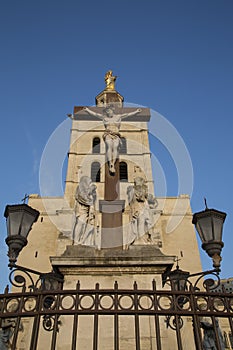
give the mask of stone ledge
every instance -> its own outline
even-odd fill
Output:
[[[162,253],[159,248],[152,246],[130,246],[128,250],[116,249],[107,249],[97,250],[95,248],[71,245],[66,247],[66,250],[61,257],[52,257],[50,258],[52,265],[65,274],[101,274],[105,275],[124,274],[161,274],[172,268],[175,260],[175,256],[167,256]]]

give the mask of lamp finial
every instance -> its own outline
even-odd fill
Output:
[[[206,211],[208,209],[207,202],[206,196],[205,198],[204,196],[205,209]]]

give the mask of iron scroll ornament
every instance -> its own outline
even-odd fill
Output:
[[[163,285],[168,284],[171,288],[171,290],[179,292],[186,291],[197,292],[203,290],[203,289],[208,292],[214,292],[220,285],[220,279],[219,274],[220,270],[216,268],[212,270],[205,271],[197,273],[191,274],[185,271],[180,270],[177,263],[176,270],[168,272],[163,275]],[[166,327],[174,330],[181,329],[184,324],[182,317],[178,315],[174,316],[165,316]],[[184,309],[185,304],[190,300],[184,295],[179,294],[175,300],[176,306],[180,309]],[[200,282],[204,277],[209,275],[215,276],[216,280],[212,278],[208,278],[203,281],[201,288],[198,286]],[[198,277],[194,282],[189,279],[193,277]],[[175,306],[171,303],[171,307]]]
[[[21,288],[21,291],[24,292],[28,289],[31,292],[36,292],[40,290],[50,291],[58,290],[62,290],[63,280],[63,276],[59,273],[53,271],[48,273],[42,273],[38,271],[26,268],[21,266],[15,265],[11,270],[9,274],[9,280],[12,286],[17,288]],[[51,315],[47,314],[43,316],[43,320],[42,324],[44,329],[50,332],[56,330],[58,333],[61,322],[58,317]],[[43,308],[47,310],[54,309],[56,306],[56,300],[53,295],[46,295],[43,301]],[[34,275],[37,278],[33,278]]]

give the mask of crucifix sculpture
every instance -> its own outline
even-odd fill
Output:
[[[122,104],[124,98],[115,89],[115,82],[117,77],[113,75],[111,70],[105,74],[105,81],[106,87],[96,98],[96,107],[75,107],[72,119],[80,119],[80,114],[85,120],[87,113],[90,117],[98,118],[102,121],[104,126],[103,139],[106,147],[105,164],[104,199],[99,200],[99,209],[102,215],[101,224],[101,248],[108,248],[123,247],[123,223],[122,212],[124,211],[125,201],[120,198],[120,182],[119,151],[122,143],[120,131],[122,119],[135,116],[143,111],[139,108],[135,109],[129,108],[124,108]],[[82,116],[82,111],[84,112]]]
[[[105,131],[103,137],[106,147],[106,158],[109,168],[110,174],[114,175],[116,171],[115,166],[116,161],[119,156],[119,150],[121,146],[121,136],[119,132],[121,124],[122,119],[126,118],[130,116],[133,116],[141,112],[141,109],[138,109],[132,112],[120,114],[116,114],[114,105],[109,105],[103,109],[103,114],[95,112],[86,107],[84,109],[87,113],[98,118],[102,119],[105,127]]]

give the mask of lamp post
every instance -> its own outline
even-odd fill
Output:
[[[63,277],[61,274],[54,271],[46,273],[41,272],[22,266],[16,264],[19,254],[22,250],[28,243],[27,238],[30,231],[33,225],[37,220],[40,213],[35,209],[24,203],[23,204],[11,205],[7,205],[5,209],[4,216],[6,217],[7,229],[7,237],[5,241],[8,246],[9,268],[12,270],[10,274],[10,278],[11,283],[15,286],[21,285],[19,286],[26,287],[26,280],[23,276],[19,275],[15,275],[15,271],[21,271],[25,273],[31,282],[30,289],[34,290],[38,289],[38,282],[40,281],[40,286],[42,290],[53,290],[60,289],[63,281]],[[31,274],[39,276],[39,277],[35,283],[34,280],[31,276]],[[14,276],[14,283],[11,279],[12,276]]]
[[[202,242],[202,249],[212,258],[214,270],[203,271],[191,274],[186,271],[182,271],[177,264],[176,269],[172,271],[166,272],[163,276],[163,287],[168,282],[170,283],[171,287],[174,291],[179,291],[181,292],[187,290],[187,283],[188,281],[190,286],[194,291],[198,290],[197,285],[200,279],[205,276],[211,274],[218,278],[218,282],[220,282],[219,276],[221,260],[221,251],[224,244],[222,240],[222,234],[223,224],[226,217],[226,213],[213,209],[208,209],[206,204],[206,209],[193,215],[192,223],[194,224]],[[171,317],[166,317],[166,321],[167,327],[174,329],[177,327],[181,328],[183,325],[182,319],[178,318],[178,322],[171,324]],[[214,280],[209,278],[210,279],[205,280],[204,285],[206,289],[216,288],[216,284]],[[178,306],[182,308],[186,301],[185,297],[178,299]],[[198,277],[194,285],[189,280],[190,277]]]
[[[171,271],[166,273],[163,277],[163,285],[169,280],[174,289],[180,291],[185,290],[186,286],[187,285],[183,282],[188,280],[188,278],[200,275],[205,275],[213,272],[219,274],[220,270],[221,256],[221,251],[224,244],[222,240],[222,234],[223,224],[226,217],[226,213],[213,209],[208,209],[207,206],[205,210],[194,214],[192,222],[194,224],[197,231],[201,239],[202,243],[202,249],[211,257],[213,261],[213,265],[214,269],[206,271],[198,272],[193,274],[189,274],[189,272],[180,270],[178,265],[176,266],[176,270]]]

